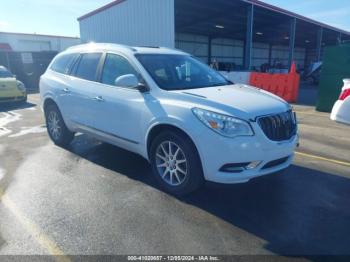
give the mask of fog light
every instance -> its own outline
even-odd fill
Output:
[[[252,162],[248,165],[246,167],[247,170],[255,169],[256,167],[260,165],[261,161],[255,161],[253,162]]]

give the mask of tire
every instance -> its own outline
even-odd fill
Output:
[[[24,99],[20,102],[22,104],[26,104],[27,102],[27,94]]]
[[[153,174],[161,186],[166,192],[179,196],[183,196],[193,192],[200,188],[204,184],[204,179],[201,162],[195,146],[189,138],[177,132],[167,131],[159,134],[152,142],[150,150],[150,157]],[[169,155],[169,143],[171,151]]]
[[[69,145],[71,143],[74,138],[74,133],[68,130],[68,129],[65,124],[61,114],[58,108],[55,104],[50,104],[52,105],[48,105],[45,109],[45,116],[47,129],[49,136],[51,139],[56,145],[64,147]],[[55,122],[56,124],[53,123]]]

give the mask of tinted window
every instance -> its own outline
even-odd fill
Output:
[[[51,70],[55,71],[60,73],[67,74],[72,64],[77,56],[76,54],[71,54],[67,55],[63,55],[55,59],[55,60],[51,66]]]
[[[169,90],[190,89],[207,87],[220,86],[231,84],[228,80],[211,68],[190,56],[184,55],[173,55],[144,54],[136,56],[141,63],[161,89]]]
[[[78,66],[76,71],[75,76],[83,79],[91,81],[95,81],[96,80],[96,76],[97,70],[101,55],[100,53],[87,53],[89,54],[84,54],[82,55]]]
[[[121,77],[119,76],[130,74],[134,74],[136,77],[138,74],[136,71],[126,59],[118,55],[112,54],[107,54],[104,67],[103,69],[101,82],[105,84],[112,85],[114,85],[116,78]]]
[[[0,78],[11,78],[13,77],[12,73],[7,70],[6,68],[0,67]]]

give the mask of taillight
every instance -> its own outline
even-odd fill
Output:
[[[350,89],[347,89],[343,90],[339,98],[339,100],[344,100],[348,97],[350,96]]]

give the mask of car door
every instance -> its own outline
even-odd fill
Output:
[[[127,88],[115,86],[115,79],[120,76],[130,74],[139,75],[135,69],[126,58],[120,55],[110,53],[106,55],[103,67],[101,72],[100,83],[95,87],[94,99],[95,106],[93,106],[94,112],[91,114],[93,126],[98,130],[102,132],[107,136],[122,145],[123,143],[130,144],[137,144],[141,142],[141,118],[142,114],[147,108],[145,104],[145,98],[147,95],[142,93],[138,90],[133,88]]]
[[[71,121],[70,117],[72,114],[72,110],[71,106],[72,104],[71,100],[72,98],[70,93],[70,89],[71,85],[70,80],[69,73],[73,65],[77,60],[80,54],[64,54],[57,57],[53,63],[50,68],[53,77],[47,78],[46,82],[55,93],[57,98],[58,105],[63,117],[67,124]]]
[[[70,99],[66,101],[69,102],[70,114],[70,118],[73,123],[74,124],[84,129],[91,126],[92,124],[90,121],[90,115],[95,111],[94,107],[98,105],[93,101],[94,95],[93,91],[95,87],[97,78],[97,73],[101,59],[103,53],[83,53],[80,57],[73,69],[69,78],[70,86],[66,92],[69,98]]]

